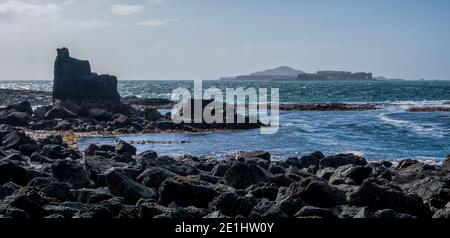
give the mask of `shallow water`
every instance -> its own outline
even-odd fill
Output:
[[[280,121],[282,127],[276,135],[261,135],[259,130],[226,132],[131,135],[115,138],[84,138],[79,145],[83,148],[93,142],[114,143],[114,140],[121,139],[137,142],[148,142],[144,144],[136,144],[139,151],[151,149],[161,154],[171,155],[176,154],[181,155],[186,154],[203,155],[210,154],[220,156],[239,150],[268,150],[276,157],[284,158],[306,154],[318,150],[328,154],[346,152],[356,152],[362,154],[369,160],[378,160],[382,159],[397,160],[408,158],[436,161],[444,159],[450,152],[450,113],[415,113],[405,112],[408,107],[420,105],[444,105],[450,100],[450,81],[433,81],[321,82],[263,82],[229,81],[204,81],[203,88],[214,86],[220,89],[242,87],[260,87],[267,88],[276,87],[280,89],[280,101],[288,103],[319,102],[381,102],[389,104],[385,109],[374,111],[348,112],[282,112]],[[119,90],[122,96],[133,95],[143,97],[169,97],[172,90],[178,87],[192,88],[192,81],[119,81]],[[0,82],[0,88],[6,88],[51,90],[52,85],[50,81],[41,82],[31,81]]]

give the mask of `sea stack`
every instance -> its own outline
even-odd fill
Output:
[[[57,49],[57,55],[54,66],[54,75],[53,98],[55,100],[67,101],[74,102],[78,104],[85,103],[100,102],[104,102],[109,104],[120,103],[120,96],[117,89],[117,77],[110,75],[101,75],[91,72],[91,69],[89,61],[76,59],[71,57],[67,48]]]

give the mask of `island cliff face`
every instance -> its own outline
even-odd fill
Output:
[[[63,101],[84,102],[93,102],[106,101],[110,103],[120,103],[120,96],[117,90],[117,77],[110,75],[100,75],[91,72],[91,69],[89,61],[76,59],[71,57],[67,48],[57,49],[57,55],[54,67],[54,75],[53,100],[58,99]]]

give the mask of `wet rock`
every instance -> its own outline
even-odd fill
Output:
[[[182,176],[197,175],[200,173],[198,169],[188,163],[182,162],[183,161],[178,161],[170,157],[166,156],[162,156],[155,159],[148,161],[147,162],[147,167],[160,167]]]
[[[28,214],[23,210],[12,206],[8,204],[0,204],[0,215],[2,215],[6,218],[17,219],[28,219],[30,218]]]
[[[234,193],[228,192],[220,195],[213,200],[209,206],[211,210],[216,210],[220,211],[223,215],[234,217],[238,215],[243,215],[241,216],[247,217],[251,212],[258,202],[256,198],[250,195],[245,196],[241,197]]]
[[[167,179],[162,185],[159,190],[160,196],[160,204],[167,205],[173,202],[183,207],[193,206],[201,208],[207,208],[209,203],[217,196],[217,192],[208,184],[203,182],[180,177]]]
[[[353,154],[338,154],[340,155],[329,156],[320,160],[319,165],[321,170],[322,169],[328,167],[334,168],[338,168],[338,167],[350,164],[361,166],[363,166],[367,165],[367,161],[365,159]]]
[[[119,141],[116,146],[115,149],[118,154],[125,154],[132,155],[136,155],[136,153],[137,149],[135,147],[128,143],[124,141]]]
[[[445,171],[450,171],[450,153],[447,157],[447,159],[443,162],[442,167]]]
[[[19,153],[14,153],[10,154],[0,160],[11,161],[26,161],[26,159]]]
[[[37,152],[34,152],[30,157],[30,162],[32,162],[42,164],[50,164],[54,162],[54,160],[43,155]]]
[[[318,177],[324,179],[328,181],[331,177],[336,171],[336,170],[337,169],[328,167],[323,169],[322,169],[317,172],[316,175]]]
[[[319,161],[325,158],[324,154],[318,151],[315,152],[309,155],[304,156],[299,159],[299,167],[303,168],[307,168],[311,166],[319,167]]]
[[[66,120],[62,120],[61,122],[60,120],[54,128],[55,130],[60,131],[65,131],[73,129],[73,127],[72,123]]]
[[[149,151],[145,151],[136,156],[136,159],[137,163],[141,164],[144,168],[147,167],[148,164],[152,162],[152,160],[156,159],[158,156],[156,152],[151,150],[147,150]]]
[[[358,166],[357,166],[350,164],[351,165],[340,166],[330,178],[329,181],[330,184],[337,184],[335,185],[346,183],[344,184],[356,185],[360,185],[363,181],[363,180],[367,178],[371,175],[372,171],[372,169],[368,167]]]
[[[115,128],[126,128],[131,126],[132,122],[128,117],[122,114],[119,114],[111,123],[111,125]]]
[[[285,162],[285,164],[290,165],[288,166],[293,166],[299,168],[300,168],[300,162],[298,158],[296,157],[292,157],[288,158]]]
[[[319,207],[324,207],[326,208],[335,206],[341,204],[345,204],[345,196],[343,192],[329,185],[324,181],[314,178],[309,178],[300,182],[296,182],[291,184],[284,195],[285,197],[300,198],[308,204]]]
[[[142,198],[147,199],[157,199],[157,192],[153,189],[140,184],[132,180],[118,171],[119,170],[111,170],[106,176],[106,183],[108,187],[110,192],[115,196],[122,197],[129,203],[134,203]]]
[[[221,161],[213,168],[211,172],[213,176],[222,177],[224,177],[227,171],[231,168],[232,164],[228,162]]]
[[[92,186],[91,181],[89,179],[87,172],[84,167],[80,162],[68,159],[66,160],[60,160],[55,162],[51,167],[52,172],[54,177],[60,181],[69,183],[76,188],[87,187]]]
[[[2,160],[0,162],[0,184],[4,184],[10,182],[12,182],[19,185],[26,185],[28,182],[27,169],[24,168],[16,163],[12,161],[8,161]]]
[[[225,174],[224,179],[227,184],[237,189],[245,189],[254,184],[261,182],[265,182],[270,179],[270,175],[267,171],[260,167],[254,164],[246,164],[238,162],[231,167]]]
[[[259,158],[268,161],[270,161],[271,157],[270,153],[265,151],[253,151],[249,152],[242,152],[238,153],[237,157],[238,159],[241,158],[245,159],[250,158]]]
[[[384,180],[368,179],[357,189],[348,195],[349,201],[352,205],[360,206],[362,207],[367,206],[372,209],[376,210],[385,209],[392,209],[398,212],[405,213],[422,217],[427,217],[431,216],[428,208],[423,203],[422,199],[418,196],[405,193],[398,187]]]
[[[315,207],[309,206],[304,206],[296,215],[295,213],[294,217],[299,218],[318,218],[333,219],[337,218],[335,214],[329,209]]]
[[[403,190],[409,193],[414,194],[422,198],[425,203],[432,207],[439,208],[443,208],[450,199],[450,178],[432,177],[427,177],[420,180],[415,180],[412,182],[400,185]]]

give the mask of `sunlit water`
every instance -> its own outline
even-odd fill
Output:
[[[281,127],[278,133],[273,135],[261,135],[259,130],[225,132],[127,135],[116,138],[100,137],[84,138],[79,145],[84,148],[91,143],[113,143],[117,138],[135,142],[139,151],[154,150],[160,154],[173,155],[181,155],[185,154],[221,156],[239,150],[266,150],[279,158],[302,155],[318,150],[328,154],[344,152],[356,152],[362,154],[369,160],[378,160],[382,159],[397,160],[408,158],[435,161],[444,159],[450,152],[450,113],[410,113],[405,110],[413,105],[446,105],[450,99],[450,81],[341,82],[267,82],[205,81],[202,87],[207,88],[213,86],[221,89],[243,87],[280,88],[280,101],[288,103],[319,102],[380,102],[389,104],[385,109],[374,111],[346,112],[282,112],[280,117]],[[119,81],[119,90],[122,96],[157,97],[168,98],[173,89],[180,87],[193,88],[193,81]],[[40,90],[51,90],[51,82],[33,82],[0,82],[0,88],[10,88]]]

